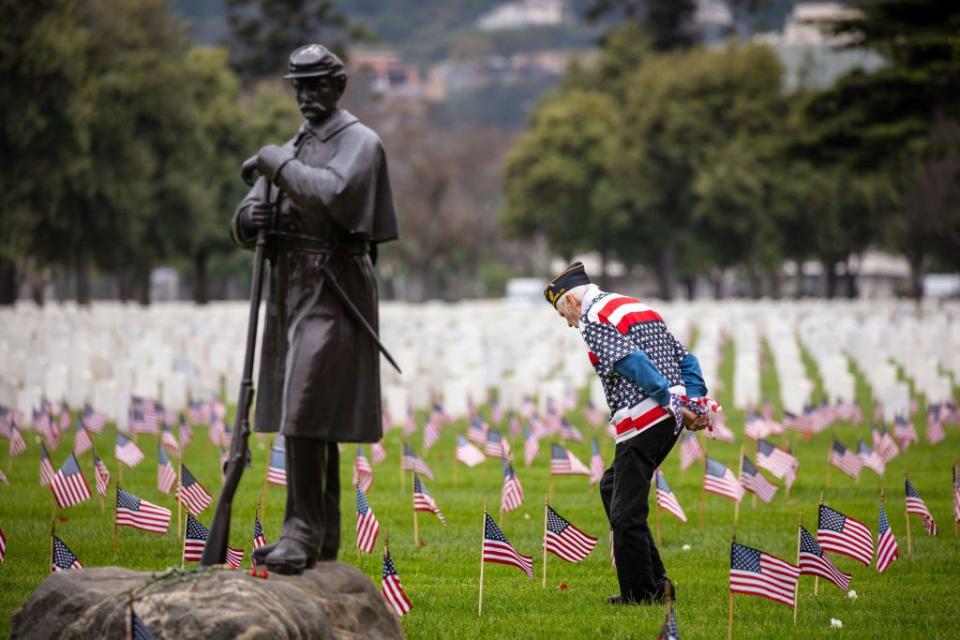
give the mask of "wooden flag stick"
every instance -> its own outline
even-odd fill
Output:
[[[655,496],[654,512],[655,510],[655,526],[657,546],[662,548],[663,544],[662,541],[660,517],[660,509]]]
[[[453,486],[458,486],[458,477],[457,440],[455,434],[453,443],[454,445],[454,453],[452,457],[452,467],[453,465],[452,474],[452,482]]]
[[[413,530],[414,544],[415,548],[418,548],[420,539],[419,537],[418,518],[418,512],[416,508],[415,502],[414,501],[413,510]]]
[[[740,485],[740,490],[744,492],[742,480],[743,470],[744,445],[742,443],[740,450],[738,465],[739,463],[737,480]],[[743,497],[737,499],[735,503],[734,526],[735,528],[738,521],[740,506]]]
[[[118,536],[118,527],[116,515],[116,506],[115,507],[114,530],[114,561],[117,562],[118,560],[119,549]],[[116,489],[115,506],[117,502],[120,486],[118,481]]]
[[[701,484],[700,501],[700,505],[699,514],[700,518],[699,525],[702,530],[704,526],[705,504],[705,486],[706,464],[707,457],[704,454],[704,469],[703,476]]]
[[[403,467],[404,441],[401,440],[400,447],[400,456],[399,458],[401,462],[400,466],[401,486],[401,490],[405,492],[405,471]]]
[[[912,543],[910,523],[910,515],[907,509],[905,500],[905,518],[906,522],[907,544],[907,555],[909,558],[912,554]],[[904,474],[905,481],[909,478],[906,470]]]
[[[953,469],[954,475],[954,488],[955,494],[960,490],[958,487],[960,482],[960,462],[955,462]],[[960,534],[960,518],[955,517],[955,536]],[[954,499],[956,501],[960,501],[960,495],[955,495]],[[956,509],[960,509],[960,505],[958,505]]]
[[[548,515],[548,502],[545,498],[544,507],[544,526],[543,563],[543,569],[542,588],[546,588],[547,576],[547,559],[546,539]]]
[[[794,603],[793,620],[794,626],[797,626],[799,598],[798,600],[799,584],[799,577],[795,584],[794,597]],[[796,564],[799,566],[800,547],[801,543],[802,519],[802,512],[799,513],[798,520]]]
[[[486,500],[484,501],[483,518],[483,523],[481,541],[480,575],[479,586],[478,609],[478,617],[482,616],[483,587],[484,581],[484,564],[483,549],[485,541],[486,517],[487,517],[486,508]]]
[[[54,544],[55,530],[56,518],[52,516],[51,520],[50,537],[50,543],[51,573],[55,558]]]
[[[819,577],[815,575],[814,582],[814,596],[818,595],[818,591]],[[819,522],[819,506],[823,504],[823,492],[822,490],[819,497],[818,508],[818,524]]]
[[[178,539],[184,539],[179,537],[182,530],[181,526],[182,520],[182,504],[180,496],[180,489],[182,486],[182,479],[183,465],[181,459],[177,487],[175,494],[177,505],[177,514],[178,518],[177,523],[177,533]]]

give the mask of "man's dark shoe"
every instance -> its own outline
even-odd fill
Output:
[[[615,605],[641,605],[660,604],[664,601],[656,595],[637,600],[638,599],[627,598],[620,594],[609,596],[607,599],[608,604]]]
[[[283,538],[265,558],[266,567],[271,572],[287,575],[297,575],[302,574],[304,570],[315,565],[316,561],[316,553],[308,549],[300,542],[287,538]]]

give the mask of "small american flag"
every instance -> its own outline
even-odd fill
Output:
[[[0,405],[0,435],[6,435],[14,422],[12,411],[7,407],[3,405]]]
[[[672,600],[668,602],[668,609],[665,620],[658,636],[656,640],[680,640],[680,634],[677,622],[675,611]]]
[[[894,438],[900,441],[902,449],[906,449],[910,443],[914,443],[918,442],[918,436],[914,424],[902,415],[897,415],[894,420],[893,429],[893,434]]]
[[[516,414],[511,411],[509,415],[509,432],[511,438],[519,438],[522,434],[522,426],[519,418]]]
[[[394,564],[390,556],[389,551],[385,551],[383,563],[382,594],[384,598],[395,612],[401,616],[411,610],[412,606],[411,602],[405,593],[402,587]]]
[[[25,452],[27,448],[25,441],[20,431],[14,423],[10,428],[9,458],[13,458]]]
[[[94,468],[96,484],[98,494],[102,496],[106,495],[110,481],[110,473],[106,465],[94,451]]]
[[[898,546],[886,515],[882,502],[880,508],[879,523],[877,545],[876,570],[882,574],[898,556]]]
[[[377,536],[380,529],[380,525],[371,508],[361,488],[355,484],[356,491],[357,513],[356,540],[356,545],[359,550],[368,553],[373,553]]]
[[[656,480],[656,502],[658,507],[667,511],[674,515],[682,522],[687,522],[687,517],[672,491],[661,470],[657,469],[655,476]]]
[[[717,494],[735,500],[740,500],[743,496],[744,490],[731,470],[721,463],[707,456],[706,461],[703,488],[706,492]]]
[[[51,565],[51,573],[74,569],[83,569],[84,567],[75,554],[73,554],[67,546],[54,534],[53,539]]]
[[[209,401],[194,400],[189,403],[187,416],[189,421],[195,424],[209,424],[211,416],[211,407]]]
[[[0,531],[0,562],[3,562],[5,558],[6,548],[6,538],[1,528]]]
[[[75,455],[71,454],[64,463],[60,470],[53,477],[49,483],[59,508],[63,509],[83,502],[91,497],[89,486],[83,476]]]
[[[159,491],[164,494],[170,493],[177,478],[177,474],[166,453],[162,445],[158,445],[158,465],[157,486]]]
[[[939,404],[931,404],[927,410],[927,427],[926,432],[927,442],[931,445],[937,444],[946,438],[944,426],[941,417],[941,409]]]
[[[50,482],[56,473],[46,449],[42,442],[39,445],[40,466],[39,464],[39,482],[40,486],[47,486]]]
[[[558,514],[548,504],[546,528],[544,535],[544,548],[550,552],[569,562],[579,562],[586,558],[598,542],[597,538],[587,535]]]
[[[201,560],[202,556],[209,534],[208,529],[203,525],[192,515],[188,513],[186,524],[182,559],[184,562]]]
[[[387,459],[388,455],[387,451],[381,441],[371,444],[371,461],[373,465],[377,465]]]
[[[827,506],[821,504],[819,508],[817,540],[824,550],[846,555],[867,566],[871,564],[874,552],[872,535],[866,525]]]
[[[822,577],[831,582],[844,591],[849,591],[851,575],[839,570],[825,553],[816,540],[805,528],[800,526],[800,542],[799,565],[802,575],[812,575]]]
[[[681,438],[680,451],[680,461],[681,471],[689,468],[697,460],[703,458],[705,454],[694,434],[686,431]]]
[[[203,512],[212,502],[212,497],[198,481],[194,477],[189,471],[186,466],[181,463],[180,468],[180,482],[176,491],[177,499],[186,506],[189,512],[195,516]]]
[[[508,459],[510,458],[510,446],[508,441],[499,430],[490,429],[487,433],[487,438],[484,447],[484,453],[489,457]]]
[[[439,508],[435,500],[428,490],[424,483],[420,480],[419,475],[414,474],[413,499],[413,507],[415,511],[433,512],[443,524],[446,525],[446,520]]]
[[[235,569],[239,567],[242,564],[244,555],[244,550],[230,547],[228,545],[225,556],[226,564]]]
[[[411,471],[426,476],[432,480],[434,477],[431,471],[425,462],[420,458],[417,455],[407,443],[404,443],[403,452],[403,456],[401,466],[403,470]]]
[[[552,475],[583,475],[590,476],[590,469],[571,452],[559,444],[551,444],[551,464],[550,471]]]
[[[800,568],[770,554],[736,543],[732,543],[729,587],[731,592],[764,597],[791,607],[795,606],[795,591],[800,572]]]
[[[487,562],[504,564],[516,567],[527,574],[529,578],[533,578],[533,561],[532,557],[519,554],[507,539],[490,515],[485,512],[485,527],[482,551],[482,561]]]
[[[462,435],[457,435],[456,459],[469,467],[473,467],[485,461],[486,457],[482,451],[469,442]]]
[[[170,510],[148,502],[118,487],[115,518],[116,526],[125,526],[138,529],[143,531],[162,534],[167,532],[172,514]]]
[[[758,496],[763,502],[768,503],[772,500],[778,489],[778,487],[769,482],[759,471],[745,454],[742,459],[741,476],[740,481],[744,489],[752,492]]]
[[[733,431],[728,427],[726,425],[722,415],[718,415],[712,422],[712,429],[709,430],[709,436],[713,439],[720,442],[735,442],[736,437]]]
[[[590,473],[589,480],[590,484],[595,484],[599,482],[604,474],[605,466],[602,458],[597,440],[594,438],[592,441],[591,457],[590,462]]]
[[[132,468],[136,466],[144,459],[144,455],[137,445],[122,434],[118,432],[116,437],[115,450],[115,458]]]
[[[161,442],[164,447],[166,447],[171,455],[180,456],[181,447],[180,446],[169,427],[165,424],[163,427],[161,434]]]
[[[152,400],[141,398],[133,396],[129,410],[129,428],[132,433],[138,434],[142,433],[155,435],[157,433],[158,423],[157,415]]]
[[[531,428],[529,426],[525,427],[524,444],[524,460],[525,466],[530,466],[539,451],[539,439]]]
[[[353,484],[359,485],[365,493],[369,491],[373,484],[374,478],[372,468],[366,456],[362,445],[358,445],[356,451],[355,459],[353,467]]]
[[[178,420],[179,428],[180,446],[182,450],[186,448],[192,440],[192,428],[182,413],[181,413]]]
[[[267,543],[260,520],[258,515],[255,515],[253,538],[253,548],[256,549],[265,546]]]
[[[600,426],[606,421],[606,417],[603,411],[602,411],[595,406],[592,401],[588,401],[587,405],[583,410],[583,416],[587,423],[594,427]]]
[[[757,445],[757,467],[767,470],[777,478],[785,480],[788,487],[792,485],[798,466],[796,457],[766,440],[760,439]]]
[[[906,512],[916,514],[920,516],[924,523],[928,534],[935,536],[938,534],[937,526],[933,517],[916,489],[908,479],[905,482],[906,506]]]
[[[503,463],[503,482],[501,496],[501,512],[508,513],[520,507],[524,499],[524,493],[519,480],[511,464],[504,460]]]
[[[130,613],[131,619],[130,617],[131,640],[157,640],[156,637],[137,614],[133,610],[131,606]]]
[[[884,425],[876,425],[872,430],[873,445],[874,449],[884,462],[888,463],[900,453],[898,446]]]
[[[96,411],[89,403],[85,405],[82,415],[82,420],[85,427],[93,433],[100,433],[107,422],[107,416],[100,412]]]
[[[883,475],[885,471],[885,463],[882,457],[877,453],[865,442],[862,439],[858,441],[858,451],[857,455],[863,466],[872,470],[879,475]]]
[[[476,415],[471,418],[468,429],[467,436],[469,440],[478,446],[485,446],[487,436],[488,426],[479,415]]]
[[[837,440],[833,440],[832,447],[828,455],[828,462],[832,465],[838,468],[851,477],[856,478],[859,476],[862,465],[861,460]]]
[[[771,434],[767,421],[759,414],[752,412],[746,416],[744,427],[744,435],[750,439],[757,440],[764,438]]]
[[[79,455],[93,448],[94,444],[90,434],[84,426],[82,420],[78,417],[75,422],[74,454]]]
[[[578,428],[574,425],[565,417],[561,418],[560,439],[566,441],[578,442],[579,443],[584,442],[584,437]]]
[[[269,464],[267,470],[267,482],[274,485],[286,487],[285,448],[285,444],[282,437],[278,437],[274,442],[271,448]]]
[[[404,428],[404,436],[409,437],[417,431],[417,425],[415,413],[412,407],[408,407],[406,417]]]
[[[535,406],[533,401],[530,396],[524,396],[523,400],[522,400],[520,409],[520,413],[524,418],[529,419],[533,414],[535,410]]]
[[[441,424],[440,419],[436,417],[436,414],[432,414],[426,422],[424,428],[423,449],[426,453],[441,438]]]

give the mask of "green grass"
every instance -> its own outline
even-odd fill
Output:
[[[502,476],[497,460],[475,469],[458,468],[459,484],[452,483],[453,432],[449,431],[425,457],[438,479],[426,483],[449,520],[446,528],[430,514],[420,514],[420,533],[427,546],[414,546],[409,476],[401,492],[399,430],[385,438],[390,458],[375,468],[375,483],[368,497],[389,539],[401,580],[415,608],[404,620],[405,633],[414,638],[484,637],[523,638],[654,638],[663,620],[664,607],[611,608],[603,600],[618,589],[609,558],[608,529],[596,488],[581,477],[556,479],[554,507],[580,528],[601,539],[589,559],[575,566],[550,556],[547,589],[541,589],[543,499],[548,486],[547,442],[532,468],[516,467],[527,496],[523,507],[507,516],[502,529],[520,552],[535,556],[536,580],[529,580],[514,568],[486,564],[483,617],[476,616],[483,501],[497,511]],[[818,493],[824,491],[826,503],[877,528],[879,488],[886,486],[889,519],[905,556],[906,538],[903,505],[903,474],[906,468],[942,528],[940,537],[928,537],[913,519],[913,556],[896,561],[885,575],[836,555],[839,568],[852,573],[856,601],[821,580],[818,596],[813,596],[813,577],[801,577],[798,626],[793,626],[791,609],[763,599],[737,595],[735,636],[741,638],[892,638],[957,638],[960,541],[952,524],[950,467],[960,450],[960,430],[948,428],[948,440],[933,448],[919,443],[889,464],[885,480],[865,470],[859,485],[835,470],[825,487],[830,431],[807,441],[791,437],[800,462],[799,478],[788,500],[781,490],[770,506],[743,501],[736,539],[794,561],[798,517],[815,530]],[[678,591],[678,620],[684,638],[720,638],[725,636],[728,606],[727,573],[734,504],[717,496],[706,496],[704,529],[698,528],[701,472],[697,466],[681,473],[676,452],[665,462],[665,473],[690,520],[686,525],[662,512],[663,558]],[[0,567],[0,635],[8,634],[10,614],[48,574],[51,491],[37,486],[37,449],[33,441],[27,453],[13,461],[9,486],[0,485],[0,525],[7,536],[7,559]],[[97,499],[66,510],[56,532],[88,567],[116,565],[157,571],[179,562],[181,545],[172,531],[162,536],[121,528],[119,559],[114,559],[111,499],[103,512]],[[235,504],[231,545],[245,547],[249,558],[254,509],[262,484],[268,442],[251,438],[255,467],[246,473]],[[349,488],[353,447],[346,446],[342,465],[343,561],[359,567],[379,585],[380,556],[357,556],[354,546],[354,496]],[[124,469],[124,487],[149,500],[175,509],[173,498],[157,494],[154,437],[139,437],[147,459],[134,470]],[[206,488],[219,490],[218,455],[203,429],[196,429],[185,462]],[[263,524],[268,540],[276,539],[282,520],[284,490],[270,486]],[[740,433],[743,413],[732,409],[732,355],[729,350],[720,371],[725,384],[718,398],[728,406],[728,425]],[[740,444],[709,443],[709,454],[735,468]],[[835,431],[849,445],[870,434],[868,425],[839,425]],[[116,479],[112,453],[113,431],[109,428],[97,441]],[[68,436],[53,457],[58,466],[73,443]],[[584,462],[590,458],[588,442],[570,447]],[[80,461],[92,486],[92,459],[88,452]],[[610,464],[613,442],[601,436],[604,460]],[[843,620],[842,632],[830,629],[830,618]],[[777,383],[765,378],[764,393],[774,393]],[[570,417],[587,432],[578,412]],[[514,440],[514,453],[522,452],[522,442]],[[764,376],[776,375],[767,361]],[[923,435],[922,415],[914,416]],[[200,517],[208,525],[212,509]]]

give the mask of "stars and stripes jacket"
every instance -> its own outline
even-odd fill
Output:
[[[671,394],[701,397],[708,394],[697,359],[669,332],[663,319],[657,312],[635,298],[602,291],[594,285],[590,285],[582,300],[580,324],[580,331],[589,349],[588,356],[602,382],[611,414],[611,423],[616,431],[616,442],[620,443],[636,436],[671,416],[669,408]]]

